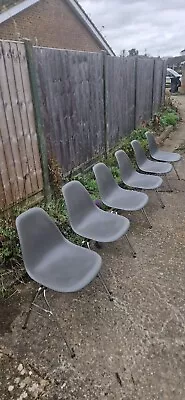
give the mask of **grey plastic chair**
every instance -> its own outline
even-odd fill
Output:
[[[19,216],[16,220],[16,225],[20,241],[23,258],[25,267],[28,274],[32,279],[41,285],[33,299],[23,328],[26,328],[32,307],[33,306],[40,307],[34,303],[36,299],[41,292],[43,292],[48,309],[41,309],[53,317],[53,313],[46,298],[46,288],[59,292],[75,292],[81,290],[87,285],[99,274],[102,261],[100,256],[96,253],[92,251],[73,244],[66,239],[64,237],[55,224],[45,211],[39,208],[32,208]],[[72,357],[74,356],[74,351],[70,347],[64,337],[63,337]]]
[[[76,181],[71,181],[63,186],[62,190],[68,212],[69,217],[71,226],[74,232],[85,238],[92,240],[99,243],[108,242],[106,243],[115,241],[125,235],[126,238],[132,250],[134,258],[136,254],[132,247],[128,238],[126,234],[127,234],[130,224],[129,220],[127,218],[101,210],[95,205],[88,192],[80,182]]]
[[[152,227],[148,217],[144,208],[148,202],[149,199],[147,195],[143,193],[137,192],[133,190],[127,190],[122,188],[118,185],[114,179],[110,169],[103,163],[97,163],[93,168],[100,194],[103,203],[109,207],[119,210],[130,211],[134,211],[141,210],[144,214],[150,228]]]
[[[169,188],[169,191],[173,191],[168,180],[167,175],[172,170],[172,166],[170,163],[153,161],[148,159],[139,141],[134,139],[131,143],[132,147],[134,151],[137,164],[140,170],[147,173],[155,174],[160,175],[164,175]]]
[[[145,134],[148,141],[149,148],[150,154],[152,158],[158,161],[168,162],[172,163],[176,174],[178,179],[180,180],[180,178],[178,172],[175,167],[174,163],[180,160],[181,159],[181,155],[177,153],[170,152],[164,151],[159,150],[153,134],[149,132],[146,132]]]
[[[131,188],[135,188],[145,190],[155,190],[159,201],[162,207],[164,209],[164,205],[158,192],[159,187],[162,185],[163,181],[161,177],[152,175],[143,174],[136,171],[133,166],[127,154],[122,150],[118,150],[115,154],[119,167],[121,178],[124,184],[131,187]]]

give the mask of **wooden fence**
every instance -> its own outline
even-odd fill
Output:
[[[43,190],[43,177],[45,193],[48,185],[47,152],[50,158],[57,160],[64,173],[68,173],[78,167],[86,164],[100,154],[105,153],[111,148],[123,137],[127,135],[144,120],[150,119],[164,101],[165,85],[165,64],[161,59],[143,58],[124,58],[107,56],[104,52],[98,53],[93,53],[70,51],[55,49],[32,47],[27,44],[5,41],[0,41],[0,209],[7,208],[12,205],[38,193]],[[44,150],[44,136],[47,144],[47,151]]]
[[[100,53],[91,53],[44,48],[34,47],[34,56],[44,132],[46,137],[49,157],[56,159],[62,168],[64,173],[89,162],[99,154],[105,152],[116,144],[118,140],[127,135],[144,120],[149,120],[154,113],[158,111],[164,99],[164,91],[165,63],[160,59],[141,57],[143,58],[124,58],[107,56],[104,52]]]
[[[27,61],[24,44],[5,41],[1,41],[0,44],[0,208],[4,209],[15,203],[20,201],[39,192],[43,189],[42,172],[38,147],[33,106],[30,85]]]

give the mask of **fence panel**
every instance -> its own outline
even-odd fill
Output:
[[[136,126],[140,125],[143,121],[147,121],[152,117],[153,109],[153,95],[154,73],[154,59],[150,58],[139,58],[138,56],[137,63],[136,86]]]
[[[122,58],[108,56],[102,53],[91,53],[34,47],[34,54],[43,122],[49,156],[56,159],[65,173],[69,172],[93,159],[96,155],[104,152],[106,148],[110,149],[123,137],[127,135],[144,120],[149,120],[161,104],[164,89],[162,85],[163,79],[163,61],[145,57],[141,58],[133,57]]]
[[[1,40],[0,45],[0,186],[1,190],[0,203],[0,208],[5,208],[11,205],[37,193],[42,190],[42,174],[39,155],[33,110],[27,63],[24,46],[23,43],[15,43]]]
[[[103,90],[103,58],[101,53],[91,53],[41,48],[36,47],[34,48],[40,99],[41,103],[44,127],[50,157],[54,157],[62,167],[64,172],[68,172],[81,165],[89,161],[98,154],[103,152],[104,144],[104,125]]]
[[[163,73],[164,63],[162,59],[158,58],[159,59],[155,59],[154,72],[153,92],[153,114],[160,110],[159,109],[162,103],[163,86],[162,81],[163,83]]]
[[[121,138],[127,135],[134,129],[135,123],[135,66],[136,68],[135,58],[131,58],[113,57],[108,56],[106,59],[106,63],[105,70],[106,87],[107,129],[107,135],[108,147],[110,148],[116,144]]]

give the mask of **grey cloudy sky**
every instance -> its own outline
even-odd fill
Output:
[[[117,54],[123,49],[137,48],[143,54],[146,48],[148,53],[155,56],[163,56],[178,55],[181,50],[185,48],[185,0],[78,0],[89,16],[104,35],[109,43]]]

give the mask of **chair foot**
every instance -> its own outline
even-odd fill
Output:
[[[132,252],[133,257],[136,258],[137,256],[137,255],[131,243],[130,242],[129,238],[128,240],[128,235],[126,234],[125,236],[130,248]]]
[[[141,210],[144,215],[149,227],[149,229],[152,229],[152,225],[146,212],[144,208]]]

